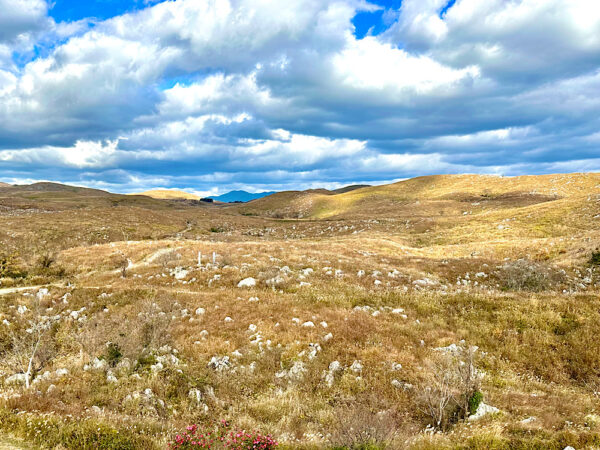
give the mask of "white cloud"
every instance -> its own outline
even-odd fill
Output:
[[[114,157],[117,155],[118,138],[117,140],[104,142],[84,141],[77,141],[73,147],[65,148],[49,146],[38,148],[19,150],[6,150],[0,151],[0,161],[33,164],[43,164],[48,161],[52,161],[57,165],[78,168],[94,168],[107,167],[113,165],[115,161]]]
[[[440,18],[446,0],[403,0],[400,11],[385,11],[384,16],[397,20],[384,35],[355,39],[351,20],[358,10],[379,7],[353,0],[297,0],[286,2],[271,0],[181,0],[159,3],[142,10],[90,25],[88,21],[54,24],[41,0],[24,0],[10,27],[0,30],[0,160],[3,176],[48,179],[53,173],[65,180],[130,187],[136,184],[195,187],[206,193],[218,185],[307,186],[363,180],[391,179],[433,172],[531,172],[570,167],[598,167],[597,132],[600,122],[600,6],[584,0],[459,0]],[[46,51],[23,66],[12,60],[14,51],[27,52],[35,41]]]
[[[346,48],[334,56],[333,61],[337,76],[346,84],[353,88],[387,92],[397,95],[407,91],[411,94],[428,94],[435,90],[445,89],[442,95],[447,95],[451,92],[462,82],[471,82],[479,76],[479,69],[475,66],[471,66],[458,70],[445,66],[426,56],[414,56],[401,49],[394,48],[389,44],[381,43],[374,37],[366,37],[361,40],[350,39]]]
[[[27,33],[38,31],[49,23],[47,16],[47,3],[43,0],[21,0],[17,1],[11,0],[0,0],[0,43],[15,40]]]

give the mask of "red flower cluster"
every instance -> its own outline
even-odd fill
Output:
[[[168,443],[169,450],[180,450],[204,448],[209,449],[214,449],[221,448],[233,450],[270,450],[277,446],[278,442],[273,439],[270,435],[262,435],[259,431],[249,432],[238,429],[234,431],[230,429],[228,421],[222,420],[217,426],[202,428],[195,424],[187,427],[185,432],[176,435],[173,442]]]

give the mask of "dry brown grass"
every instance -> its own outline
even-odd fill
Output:
[[[374,189],[375,193],[411,195],[408,206],[390,210],[378,220],[340,217],[334,220],[282,220],[239,215],[236,208],[200,208],[177,204],[82,209],[60,206],[60,212],[20,212],[0,217],[3,225],[1,237],[27,274],[23,279],[5,278],[2,284],[33,284],[36,280],[58,282],[42,300],[46,316],[60,315],[50,335],[53,358],[45,361],[31,390],[2,382],[3,423],[11,423],[17,411],[68,417],[101,419],[132,432],[143,425],[159,447],[173,432],[194,421],[225,418],[240,426],[270,432],[290,448],[319,448],[337,445],[387,445],[391,448],[560,448],[598,445],[597,394],[600,384],[600,346],[596,337],[600,320],[597,269],[587,265],[599,235],[593,216],[597,200],[597,176],[548,177],[548,186],[525,198],[505,193],[533,190],[535,179],[506,180],[506,187],[486,178],[487,193],[473,186],[473,177],[445,177]],[[427,386],[434,374],[429,363],[440,353],[434,349],[452,344],[480,347],[483,401],[499,408],[502,413],[475,423],[455,422],[447,432],[430,435],[423,430],[431,421],[421,410],[418,392]],[[0,322],[0,354],[8,354],[12,346],[8,330],[24,332],[29,317],[33,298],[20,292],[1,297]],[[65,272],[38,274],[34,269],[45,254],[56,256],[54,264]],[[96,360],[109,358],[107,342],[119,350],[112,363],[100,369],[83,368]],[[229,365],[221,372],[208,365],[212,358],[229,357]],[[239,281],[250,276],[258,281],[254,288],[236,288]],[[357,199],[371,188],[334,195]],[[479,203],[472,215],[462,215],[463,204]],[[2,381],[15,370],[1,362]],[[420,194],[423,198],[424,209],[413,208]],[[337,208],[361,205],[359,199]],[[203,255],[203,266],[197,266],[198,251]],[[64,367],[69,371],[60,377],[55,371]],[[125,278],[119,269],[128,260]],[[210,232],[218,226],[226,232]]]

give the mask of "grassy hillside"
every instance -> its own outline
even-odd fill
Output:
[[[600,174],[566,174],[535,176],[507,177],[472,175],[446,175],[419,177],[388,185],[367,187],[357,189],[335,195],[310,191],[291,193],[287,192],[257,200],[239,208],[242,212],[277,216],[310,218],[353,217],[361,216],[374,217],[391,217],[405,215],[416,206],[421,209],[431,206],[442,212],[445,207],[455,209],[469,203],[486,202],[491,207],[517,207],[565,198],[579,197],[600,192]]]
[[[284,449],[528,449],[599,448],[600,422],[597,398],[600,387],[600,250],[600,179],[598,173],[511,178],[464,176],[425,177],[384,186],[366,187],[338,194],[328,191],[284,192],[243,205],[217,207],[51,185],[0,189],[0,431],[45,448],[162,448],[192,422],[210,431],[213,421],[224,420],[236,427],[273,434]],[[22,382],[36,337],[41,335],[28,389]],[[479,400],[499,410],[473,416]]]
[[[198,200],[202,197],[184,191],[171,189],[156,189],[128,195],[137,195],[146,196],[157,199],[179,199]]]

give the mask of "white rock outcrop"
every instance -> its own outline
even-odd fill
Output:
[[[240,281],[237,286],[239,288],[247,288],[256,286],[256,280],[253,278],[251,276]]]
[[[494,414],[495,414],[501,411],[500,410],[494,406],[488,405],[483,402],[481,402],[478,407],[475,413],[468,418],[469,421],[474,421],[478,420],[487,415]]]

